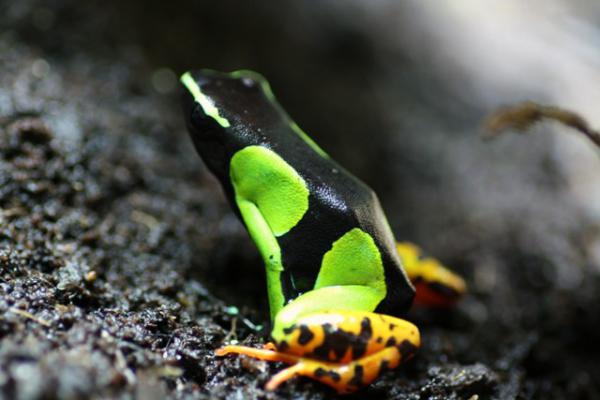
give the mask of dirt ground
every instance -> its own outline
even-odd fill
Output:
[[[187,50],[173,50],[178,37],[190,37],[196,24],[177,24],[185,19],[185,11],[169,11],[161,20],[157,2],[123,5],[61,1],[2,2],[0,68],[0,399],[42,399],[279,398],[320,399],[335,396],[330,389],[305,379],[295,379],[271,394],[262,386],[282,365],[232,357],[216,358],[212,351],[231,338],[250,345],[262,343],[268,329],[266,297],[261,266],[255,248],[225,202],[219,187],[194,152],[181,119],[177,93],[163,88],[157,69],[171,56],[174,70],[197,66],[203,58],[196,53],[186,62]],[[344,126],[351,140],[342,140],[335,130],[323,139],[324,147],[376,188],[390,212],[390,221],[399,237],[416,241],[465,276],[471,291],[454,310],[413,309],[407,318],[421,327],[423,347],[414,359],[348,399],[600,399],[600,345],[597,339],[600,329],[599,274],[591,250],[598,239],[598,227],[564,195],[565,185],[545,152],[521,154],[521,162],[542,171],[534,180],[525,179],[520,183],[537,186],[527,201],[496,212],[476,213],[463,198],[460,182],[451,185],[435,170],[423,170],[430,160],[397,156],[408,149],[418,151],[430,138],[400,141],[374,136],[382,144],[364,144],[365,156],[356,161],[355,149],[368,124],[381,124],[383,110],[354,117],[353,108],[369,107],[360,102],[331,113],[349,116]],[[250,26],[249,22],[231,22],[222,5],[188,5],[209,35],[236,26],[243,34]],[[231,44],[232,32],[226,32],[221,44],[206,45],[209,53],[231,51],[243,62],[243,48],[259,51],[253,43]],[[272,34],[265,23],[275,12],[257,6],[256,41]],[[273,70],[281,88],[289,65],[276,67],[248,56],[251,68]],[[306,99],[295,89],[282,98],[303,118]],[[472,110],[473,116],[460,115],[461,126],[475,126],[482,113]],[[334,82],[331,95],[339,99],[354,93]],[[306,117],[309,124],[328,132],[328,123]],[[479,137],[472,135],[450,140],[473,142],[480,149]],[[312,78],[312,89],[328,79],[327,75]],[[477,185],[476,170],[461,177]],[[434,112],[443,120],[453,109],[438,109]],[[345,57],[344,42],[339,53],[322,63]],[[520,141],[544,144],[543,135]],[[460,163],[464,155],[443,159],[448,163]],[[318,104],[325,107],[336,100],[324,98]],[[505,140],[491,152],[507,150]],[[215,21],[203,15],[204,11],[217,15]]]

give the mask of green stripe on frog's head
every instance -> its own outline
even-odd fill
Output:
[[[188,127],[195,144],[203,159],[211,166],[211,159],[220,158],[221,163],[226,162],[236,152],[249,145],[260,144],[267,127],[279,121],[278,114],[271,105],[273,96],[267,82],[260,74],[250,71],[238,71],[227,73],[205,69],[183,73],[180,80],[183,88],[184,111]]]
[[[192,76],[190,72],[186,72],[181,77],[181,82],[195,101],[201,108],[205,116],[211,118],[224,128],[230,127],[229,121],[225,118],[221,116],[217,107],[215,107],[213,100],[208,97],[205,93],[203,93],[199,83]]]
[[[272,143],[293,145],[294,141],[299,139],[323,157],[327,157],[326,153],[292,120],[278,103],[268,82],[261,74],[248,70],[240,70],[228,73],[205,69],[183,73],[181,80],[184,90],[184,105],[188,126],[197,147],[200,148],[205,141],[215,141],[227,148],[229,158],[237,151],[248,145],[268,145]]]
[[[275,99],[267,81],[257,72],[243,70],[227,73],[206,69],[194,71],[189,71],[183,74],[180,79],[184,89],[184,100],[189,122],[199,130],[204,130],[206,125],[215,124],[223,130],[229,130],[250,121],[246,121],[247,117],[252,119],[254,113],[251,105],[259,105],[256,110],[260,111],[266,108],[263,104],[269,104]]]

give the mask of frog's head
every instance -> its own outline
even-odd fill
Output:
[[[246,70],[225,73],[211,70],[200,70],[184,73],[180,79],[183,86],[184,111],[187,125],[197,150],[210,169],[220,177],[224,177],[227,172],[227,164],[233,154],[246,146],[263,143],[267,140],[269,128],[281,121],[281,111],[275,101],[267,81],[258,73]]]

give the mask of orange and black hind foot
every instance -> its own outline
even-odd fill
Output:
[[[414,355],[416,348],[409,346],[403,349],[396,347],[389,347],[361,359],[345,364],[333,363],[309,359],[277,352],[277,351],[240,346],[226,346],[217,350],[216,354],[221,356],[234,353],[247,355],[256,358],[269,361],[280,361],[293,365],[281,371],[272,377],[264,387],[268,390],[276,390],[279,385],[298,375],[308,377],[334,388],[338,393],[343,394],[351,393],[373,382],[384,371],[396,368],[401,363]]]
[[[298,375],[308,377],[332,387],[339,393],[351,393],[372,382],[385,370],[396,368],[400,363],[412,357],[420,345],[420,336],[417,328],[409,322],[393,317],[375,313],[339,310],[341,311],[313,314],[300,319],[288,329],[286,339],[276,344],[269,343],[262,349],[240,346],[226,346],[217,350],[216,354],[220,356],[228,354],[242,354],[259,359],[270,361],[280,361],[292,365],[273,376],[267,384],[265,389],[274,390],[282,383]]]

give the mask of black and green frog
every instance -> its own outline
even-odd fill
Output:
[[[217,350],[218,355],[236,353],[273,361],[282,361],[292,365],[275,375],[267,384],[267,389],[274,389],[281,383],[297,375],[304,375],[322,382],[342,393],[348,393],[370,383],[384,370],[391,369],[413,356],[420,345],[419,329],[402,318],[416,298],[424,304],[451,305],[465,290],[465,282],[432,258],[424,256],[417,247],[409,243],[396,243],[381,206],[373,190],[339,165],[294,122],[277,102],[267,81],[256,72],[244,70],[226,73],[209,70],[201,70],[182,74],[185,119],[196,149],[208,167],[220,181],[231,205],[246,227],[265,263],[269,304],[272,323],[271,342],[261,349],[230,345]]]

